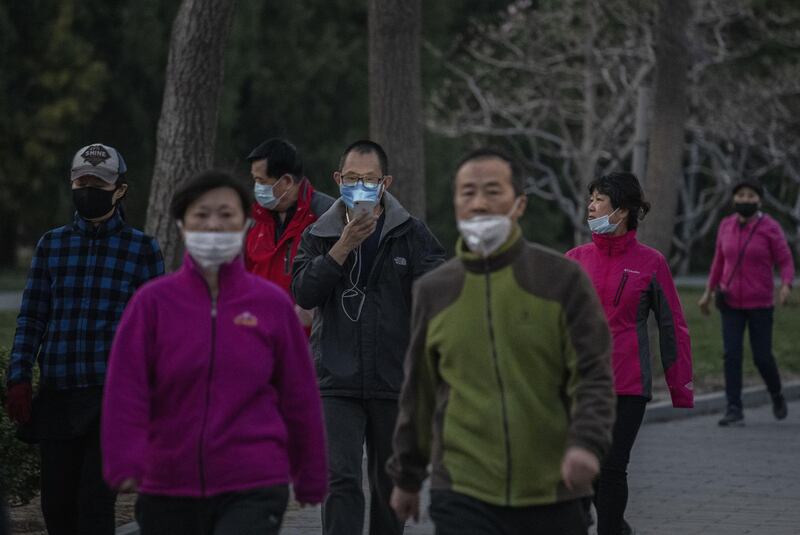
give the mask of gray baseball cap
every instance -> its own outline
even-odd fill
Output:
[[[86,146],[78,150],[72,160],[71,176],[71,180],[88,175],[95,176],[111,184],[116,184],[120,174],[123,174],[128,170],[122,156],[116,149],[110,146],[99,143],[95,143]]]

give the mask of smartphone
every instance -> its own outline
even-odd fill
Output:
[[[352,211],[354,217],[358,217],[364,214],[372,214],[376,205],[376,201],[364,200],[358,200],[354,202],[354,207]]]

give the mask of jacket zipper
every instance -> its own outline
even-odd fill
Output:
[[[284,262],[284,273],[288,275],[291,273],[291,257],[292,245],[293,239],[290,238],[286,243],[286,250]]]
[[[200,436],[198,447],[198,462],[201,490],[201,496],[206,497],[206,488],[204,450],[204,444],[207,427],[210,404],[210,393],[215,357],[216,320],[217,316],[217,299],[212,296],[211,303],[211,348],[207,378],[205,404]]]
[[[511,506],[511,494],[512,468],[509,425],[504,384],[501,377],[497,352],[493,325],[491,301],[490,274],[488,261],[485,261],[486,301],[486,306],[489,334],[493,363],[500,394],[504,436],[504,441],[506,457],[506,505]]]
[[[372,286],[370,283],[375,275],[376,267],[382,262],[386,252],[388,240],[397,236],[391,236],[387,233],[385,239],[381,242],[379,237],[379,242],[378,249],[375,256],[366,281],[362,289],[364,293],[364,305],[366,305],[367,293]],[[364,371],[364,359],[361,345],[362,341],[362,326],[360,320],[357,329],[357,344],[359,356],[359,360],[361,367],[361,389],[362,399],[366,399],[366,379]]]
[[[613,305],[616,306],[619,304],[623,290],[628,278],[628,272],[624,271],[619,285],[614,298]]]

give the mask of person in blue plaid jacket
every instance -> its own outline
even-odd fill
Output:
[[[112,147],[97,143],[79,149],[73,159],[71,173],[73,199],[76,209],[72,223],[49,231],[38,241],[25,287],[9,364],[6,409],[10,419],[18,424],[20,437],[40,444],[41,464],[41,506],[49,534],[113,534],[115,530],[114,507],[116,496],[102,480],[99,438],[100,409],[108,356],[117,324],[129,299],[138,287],[164,272],[163,258],[157,240],[126,224],[120,203],[128,189],[125,163],[120,153]],[[32,401],[32,381],[34,362],[38,362],[40,375],[38,396]]]

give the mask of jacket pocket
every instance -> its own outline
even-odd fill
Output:
[[[619,285],[616,291],[613,303],[615,307],[619,304],[624,288],[627,282],[629,276],[627,271],[624,271],[621,278]]]

